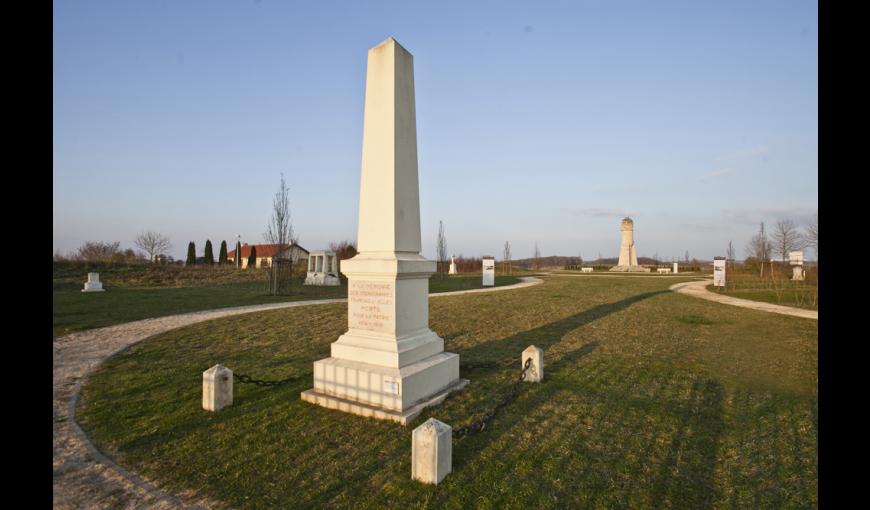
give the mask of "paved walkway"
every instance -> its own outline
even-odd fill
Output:
[[[75,333],[54,339],[53,346],[53,506],[57,509],[173,509],[186,507],[178,499],[159,490],[151,483],[119,466],[95,448],[75,421],[75,407],[81,387],[92,370],[108,357],[151,336],[195,323],[228,316],[277,309],[346,302],[346,299],[329,299],[249,306],[190,313],[138,321]],[[507,286],[431,294],[429,298],[517,289],[543,283],[539,278],[521,277],[522,283]],[[191,508],[212,507],[208,500],[200,500]]]
[[[706,286],[710,284],[712,280],[706,279],[705,280],[679,283],[670,286],[669,289],[675,292],[688,295],[699,298],[731,305],[757,310],[805,318],[818,320],[818,311],[798,308],[751,300],[742,299],[720,294],[707,290]]]

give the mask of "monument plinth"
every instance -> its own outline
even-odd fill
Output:
[[[459,355],[443,351],[443,339],[428,328],[428,284],[430,276],[436,271],[436,263],[421,256],[421,244],[413,65],[413,56],[391,38],[368,51],[358,233],[358,255],[342,262],[341,272],[348,277],[348,331],[331,344],[331,357],[314,362],[314,388],[301,393],[303,400],[347,412],[406,423],[415,417],[427,406],[440,403],[450,391],[464,387],[468,381],[459,379]]]
[[[84,288],[80,292],[102,292],[106,290],[102,288],[102,284],[99,279],[99,273],[89,272],[88,275],[88,281],[84,284]]]

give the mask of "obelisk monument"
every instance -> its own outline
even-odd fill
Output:
[[[368,51],[358,229],[358,255],[342,262],[341,270],[348,278],[348,331],[331,344],[331,357],[314,362],[314,388],[301,393],[303,400],[347,412],[406,423],[419,414],[424,407],[440,403],[450,391],[462,388],[468,381],[459,378],[459,355],[445,352],[443,340],[428,327],[428,279],[436,271],[436,263],[421,256],[421,241],[413,64],[413,56],[393,39],[389,39]]]

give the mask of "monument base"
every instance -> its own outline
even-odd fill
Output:
[[[303,392],[300,397],[307,402],[360,415],[396,421],[404,425],[413,419],[426,407],[440,403],[449,392],[463,388],[469,382],[459,378],[459,356],[454,353],[442,352],[400,368],[382,366],[331,357],[314,362],[314,388]]]
[[[612,267],[609,271],[618,272],[650,272],[652,269],[640,266],[626,266],[616,266]]]
[[[102,288],[102,282],[86,282],[84,285],[84,289],[81,290],[81,292],[103,292],[105,289]]]
[[[412,421],[427,407],[440,404],[450,392],[463,389],[469,383],[469,379],[458,379],[454,384],[448,387],[402,412],[389,410],[374,406],[318,392],[314,389],[306,390],[301,393],[302,400],[325,407],[366,417],[395,421],[405,426]]]

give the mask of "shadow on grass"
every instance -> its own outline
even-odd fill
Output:
[[[621,311],[640,301],[651,298],[657,295],[671,293],[667,290],[658,290],[635,295],[616,302],[603,304],[553,322],[540,327],[528,330],[499,340],[485,341],[477,344],[473,347],[459,351],[460,357],[465,357],[479,361],[493,361],[505,366],[513,364],[519,369],[520,363],[520,354],[528,345],[532,344],[544,350],[546,359],[546,351],[572,331],[613,313]],[[494,351],[511,353],[511,357],[495,360],[485,354]]]
[[[715,467],[722,436],[725,430],[724,401],[725,390],[719,382],[713,379],[693,381],[691,392],[685,403],[675,410],[678,414],[678,424],[672,435],[667,455],[663,461],[654,480],[652,490],[652,507],[659,508],[667,501],[671,507],[678,506],[688,508],[710,508],[716,499],[714,484]]]

